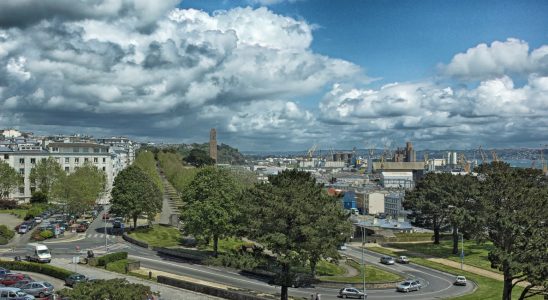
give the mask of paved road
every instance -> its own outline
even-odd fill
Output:
[[[241,275],[234,269],[206,266],[181,262],[170,258],[157,256],[156,252],[126,243],[119,237],[111,235],[111,224],[107,223],[106,235],[104,227],[105,223],[99,216],[91,225],[87,232],[78,237],[76,241],[55,242],[48,245],[56,258],[69,258],[76,254],[76,244],[82,249],[94,249],[97,253],[104,251],[105,236],[108,243],[110,251],[127,251],[132,258],[140,260],[143,267],[163,271],[207,281],[250,290],[272,294],[280,294],[280,287],[270,285],[259,279]],[[384,266],[379,263],[380,254],[366,251],[366,265],[371,264],[401,274],[406,277],[419,279],[425,288],[418,291],[404,295],[395,291],[395,289],[381,290],[367,290],[368,299],[399,299],[403,297],[407,299],[431,299],[446,298],[471,292],[475,286],[471,281],[467,287],[457,287],[452,285],[455,276],[413,264],[403,265]],[[298,298],[309,298],[311,294],[318,293],[322,294],[322,299],[336,299],[338,289],[318,287],[312,288],[289,289],[289,295]],[[359,260],[361,259],[361,249],[350,247],[341,253]]]

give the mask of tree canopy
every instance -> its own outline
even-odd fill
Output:
[[[275,176],[269,176],[269,182],[257,184],[243,194],[243,198],[247,223],[247,236],[263,245],[275,255],[279,268],[277,272],[276,283],[282,286],[281,299],[288,299],[288,287],[292,285],[296,279],[294,267],[305,266],[307,262],[317,261],[318,257],[328,257],[336,254],[337,246],[350,235],[350,225],[340,203],[336,198],[328,197],[323,189],[308,172],[293,170],[286,170]]]
[[[0,160],[0,200],[7,199],[10,193],[21,184],[22,180],[22,175],[18,174],[16,170],[10,167],[8,163]]]
[[[190,151],[190,153],[184,159],[185,162],[189,164],[197,167],[201,167],[215,164],[215,160],[211,158],[207,152],[203,150],[195,148]]]
[[[133,219],[134,227],[136,227],[137,218],[142,214],[146,214],[149,220],[152,221],[157,213],[161,211],[162,207],[162,194],[159,188],[149,176],[139,167],[134,164],[121,171],[116,177],[111,193],[112,199],[111,212]]]
[[[228,170],[212,166],[209,166],[199,170],[183,195],[184,206],[181,213],[181,219],[183,222],[183,231],[197,238],[207,242],[212,239],[214,243],[214,252],[216,257],[218,250],[218,242],[219,238],[227,237],[233,235],[236,229],[236,219],[239,211],[236,202],[237,197],[239,193],[238,187],[232,175]]]
[[[45,194],[47,200],[51,197],[51,191],[56,182],[64,178],[65,173],[62,169],[61,165],[52,157],[48,157],[47,159],[43,159],[39,160],[30,173],[29,178],[31,182],[35,183],[38,190]]]

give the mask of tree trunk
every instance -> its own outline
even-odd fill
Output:
[[[512,299],[511,295],[513,286],[512,285],[512,275],[510,271],[510,268],[507,262],[503,262],[504,282],[503,280],[504,285],[503,289],[502,300],[510,300]]]
[[[288,300],[288,287],[286,286],[281,286],[281,294],[280,299],[283,300]]]
[[[218,235],[213,235],[213,245],[214,257],[218,257],[218,239],[219,239]]]
[[[133,227],[134,231],[136,229],[136,225],[138,217],[139,216],[133,216],[133,224],[134,222]]]
[[[458,230],[456,226],[453,226],[452,239],[453,237],[453,245],[452,254],[458,254],[458,245],[459,239],[458,234]]]
[[[288,300],[288,283],[289,285],[288,280],[289,276],[290,268],[289,264],[285,263],[283,264],[282,265],[282,279],[283,279],[281,283],[281,294],[280,299],[283,300]]]
[[[521,300],[526,299],[526,296],[529,291],[533,286],[532,284],[529,284],[522,292],[518,300]]]
[[[433,221],[434,239],[434,244],[439,244],[440,242],[440,224],[439,226],[437,218],[434,218]]]
[[[317,260],[315,259],[311,259],[310,261],[311,275],[314,279],[316,275],[316,272]]]

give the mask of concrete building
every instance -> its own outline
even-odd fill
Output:
[[[392,188],[403,189],[414,188],[413,172],[382,172],[380,177],[381,185],[385,188]]]
[[[216,129],[214,128],[213,127],[210,131],[209,150],[209,154],[212,159],[216,162],[217,162],[217,142]]]
[[[385,212],[385,198],[386,192],[380,191],[370,191],[366,192],[356,192],[357,198],[357,206],[359,210],[367,214],[372,215],[381,214]]]
[[[402,206],[402,202],[404,198],[404,193],[390,193],[385,196],[385,214],[394,217],[392,218],[397,218],[404,214],[404,210]]]

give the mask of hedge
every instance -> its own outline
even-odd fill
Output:
[[[25,271],[39,273],[47,275],[63,280],[73,273],[73,272],[65,269],[49,265],[30,262],[12,261],[4,261],[0,260],[0,267],[5,268],[11,270]]]
[[[109,254],[99,257],[97,261],[97,266],[105,266],[110,263],[113,262],[124,259],[127,259],[128,255],[128,253],[126,252],[117,252]]]

